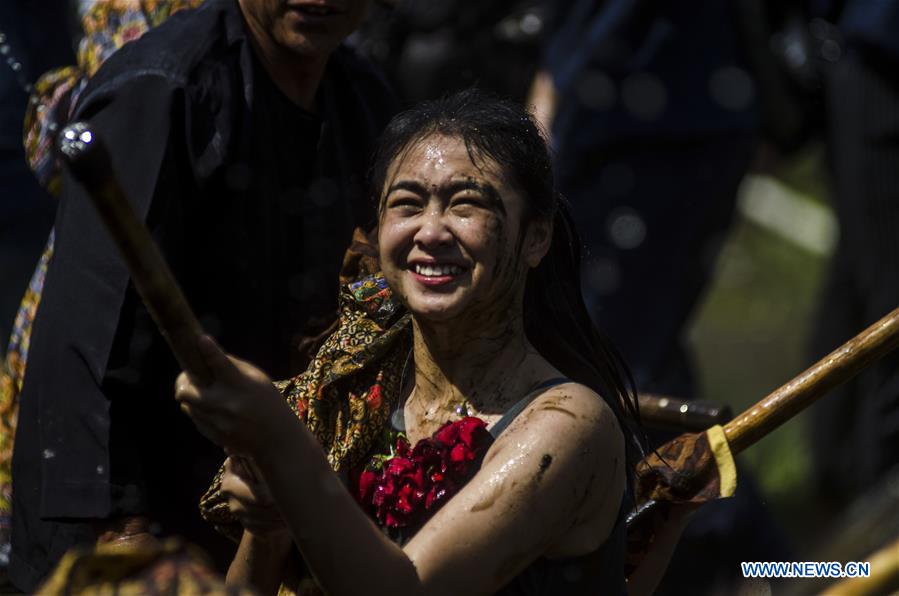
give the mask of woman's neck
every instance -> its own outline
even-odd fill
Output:
[[[540,358],[527,340],[520,317],[511,317],[507,321],[492,327],[466,328],[450,323],[437,324],[414,322],[415,401],[420,404],[438,405],[464,402],[472,405],[481,413],[500,413],[509,404],[510,396],[518,395],[524,386],[533,385],[532,372],[539,372],[532,367],[523,366],[529,359]]]

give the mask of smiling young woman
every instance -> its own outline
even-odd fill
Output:
[[[571,594],[624,591],[624,522],[626,483],[637,451],[633,421],[638,417],[627,373],[618,355],[592,326],[580,297],[578,241],[554,187],[547,147],[532,119],[517,106],[471,91],[418,107],[397,117],[386,130],[373,170],[373,187],[380,199],[379,253],[383,275],[349,286],[342,324],[305,376],[278,386],[286,401],[261,370],[222,353],[209,337],[200,345],[215,373],[216,383],[201,388],[182,374],[175,394],[202,432],[231,451],[252,458],[261,477],[254,478],[230,459],[220,479],[220,494],[245,530],[228,580],[272,592],[281,580],[292,541],[322,589],[331,594],[385,593],[402,594]],[[339,378],[348,370],[376,378],[366,390]]]
[[[542,220],[524,227],[525,200],[503,175],[497,164],[482,159],[476,165],[461,138],[435,135],[414,142],[391,166],[382,200],[379,233],[383,272],[391,288],[415,314],[415,321],[453,320],[462,325],[480,324],[472,314],[502,312],[498,307],[520,304],[524,288],[522,270],[517,261],[529,267],[536,266],[548,249],[551,238],[550,222]]]

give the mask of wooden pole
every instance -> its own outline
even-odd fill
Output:
[[[137,291],[182,368],[205,386],[213,381],[212,375],[197,349],[197,341],[203,331],[168,266],[143,222],[137,215],[112,171],[110,155],[102,140],[83,122],[77,122],[65,128],[59,135],[58,146],[62,159],[72,174],[85,188],[126,263]]]
[[[656,394],[639,393],[638,398],[641,421],[649,428],[675,431],[680,432],[697,432],[702,431],[716,424],[724,424],[733,417],[729,406],[702,400],[687,400]]]
[[[899,345],[899,308],[897,308],[822,359],[805,371],[773,392],[726,424],[724,429],[731,451],[735,455],[755,443],[801,411],[834,387],[850,379],[867,366]]]
[[[867,561],[870,565],[870,575],[866,577],[847,578],[836,582],[823,592],[821,596],[857,596],[885,594],[889,593],[895,594],[894,590],[899,590],[899,538],[893,541],[867,557]]]
[[[834,387],[850,379],[867,366],[899,345],[899,308],[897,308],[822,359],[805,371],[773,392],[723,426],[732,455],[736,455],[766,436],[812,403]],[[641,504],[627,516],[628,526],[635,525],[652,516],[659,506],[657,502],[650,500]]]

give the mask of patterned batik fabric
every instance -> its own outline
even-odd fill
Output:
[[[52,148],[57,129],[67,122],[79,95],[86,86],[87,81],[114,52],[125,44],[142,36],[146,31],[159,25],[177,11],[199,6],[204,0],[93,0],[81,2],[79,7],[84,35],[79,44],[76,66],[68,66],[45,73],[36,83],[27,108],[24,129],[24,143],[28,162],[41,184],[55,196],[59,196],[60,169]]]
[[[28,162],[42,186],[54,196],[60,196],[60,168],[51,147],[58,128],[67,122],[78,95],[86,84],[88,77],[94,74],[108,57],[121,46],[160,24],[172,14],[182,9],[199,6],[203,0],[94,0],[80,5],[84,35],[79,47],[77,66],[68,66],[46,73],[36,83],[26,111],[23,140]],[[40,302],[46,271],[54,251],[54,235],[52,231],[46,246],[19,307],[6,353],[0,366],[0,547],[8,542],[11,501],[11,467],[13,442],[32,326]]]
[[[402,372],[411,347],[411,317],[393,296],[383,277],[378,274],[343,287],[340,297],[340,316],[337,330],[326,340],[305,372],[298,377],[274,383],[297,417],[301,419],[324,448],[329,463],[335,471],[342,474],[364,463],[372,448],[381,440],[399,396]],[[203,517],[220,531],[236,541],[243,530],[227,509],[227,502],[220,491],[223,467],[214,479],[200,506]]]
[[[206,557],[200,550],[175,540],[168,540],[154,547],[131,548],[113,544],[106,544],[91,548],[73,549],[66,554],[52,573],[38,590],[37,594],[48,595],[72,594],[77,595],[108,595],[183,594],[217,596],[248,596],[255,593],[248,589],[226,585],[224,579],[216,573]]]
[[[397,405],[405,366],[412,346],[411,317],[393,296],[382,275],[375,275],[344,286],[340,296],[340,311],[337,330],[326,340],[303,374],[275,384],[297,417],[302,421],[323,446],[330,466],[345,479],[350,469],[360,467],[370,457],[372,449],[382,440],[389,425],[389,416]],[[236,541],[240,539],[242,528],[228,510],[227,501],[220,491],[223,466],[200,503],[201,515],[221,532]],[[285,570],[279,595],[286,596],[301,594],[308,596],[323,593],[298,559]]]
[[[0,531],[7,537],[10,526],[12,481],[11,474],[13,441],[17,422],[18,404],[18,397],[21,392],[30,341],[31,331],[49,261],[52,255],[53,237],[52,231],[47,247],[31,279],[16,316],[6,355],[0,368]]]

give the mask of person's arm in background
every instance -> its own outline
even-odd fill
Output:
[[[530,87],[526,104],[530,109],[547,138],[551,140],[551,128],[558,98],[558,94],[551,75],[548,71],[542,69],[537,71]]]
[[[684,506],[674,505],[671,509],[668,519],[655,536],[649,550],[628,578],[627,584],[629,596],[648,596],[654,593],[666,571],[679,540],[690,519],[691,514],[697,509],[693,506]]]

